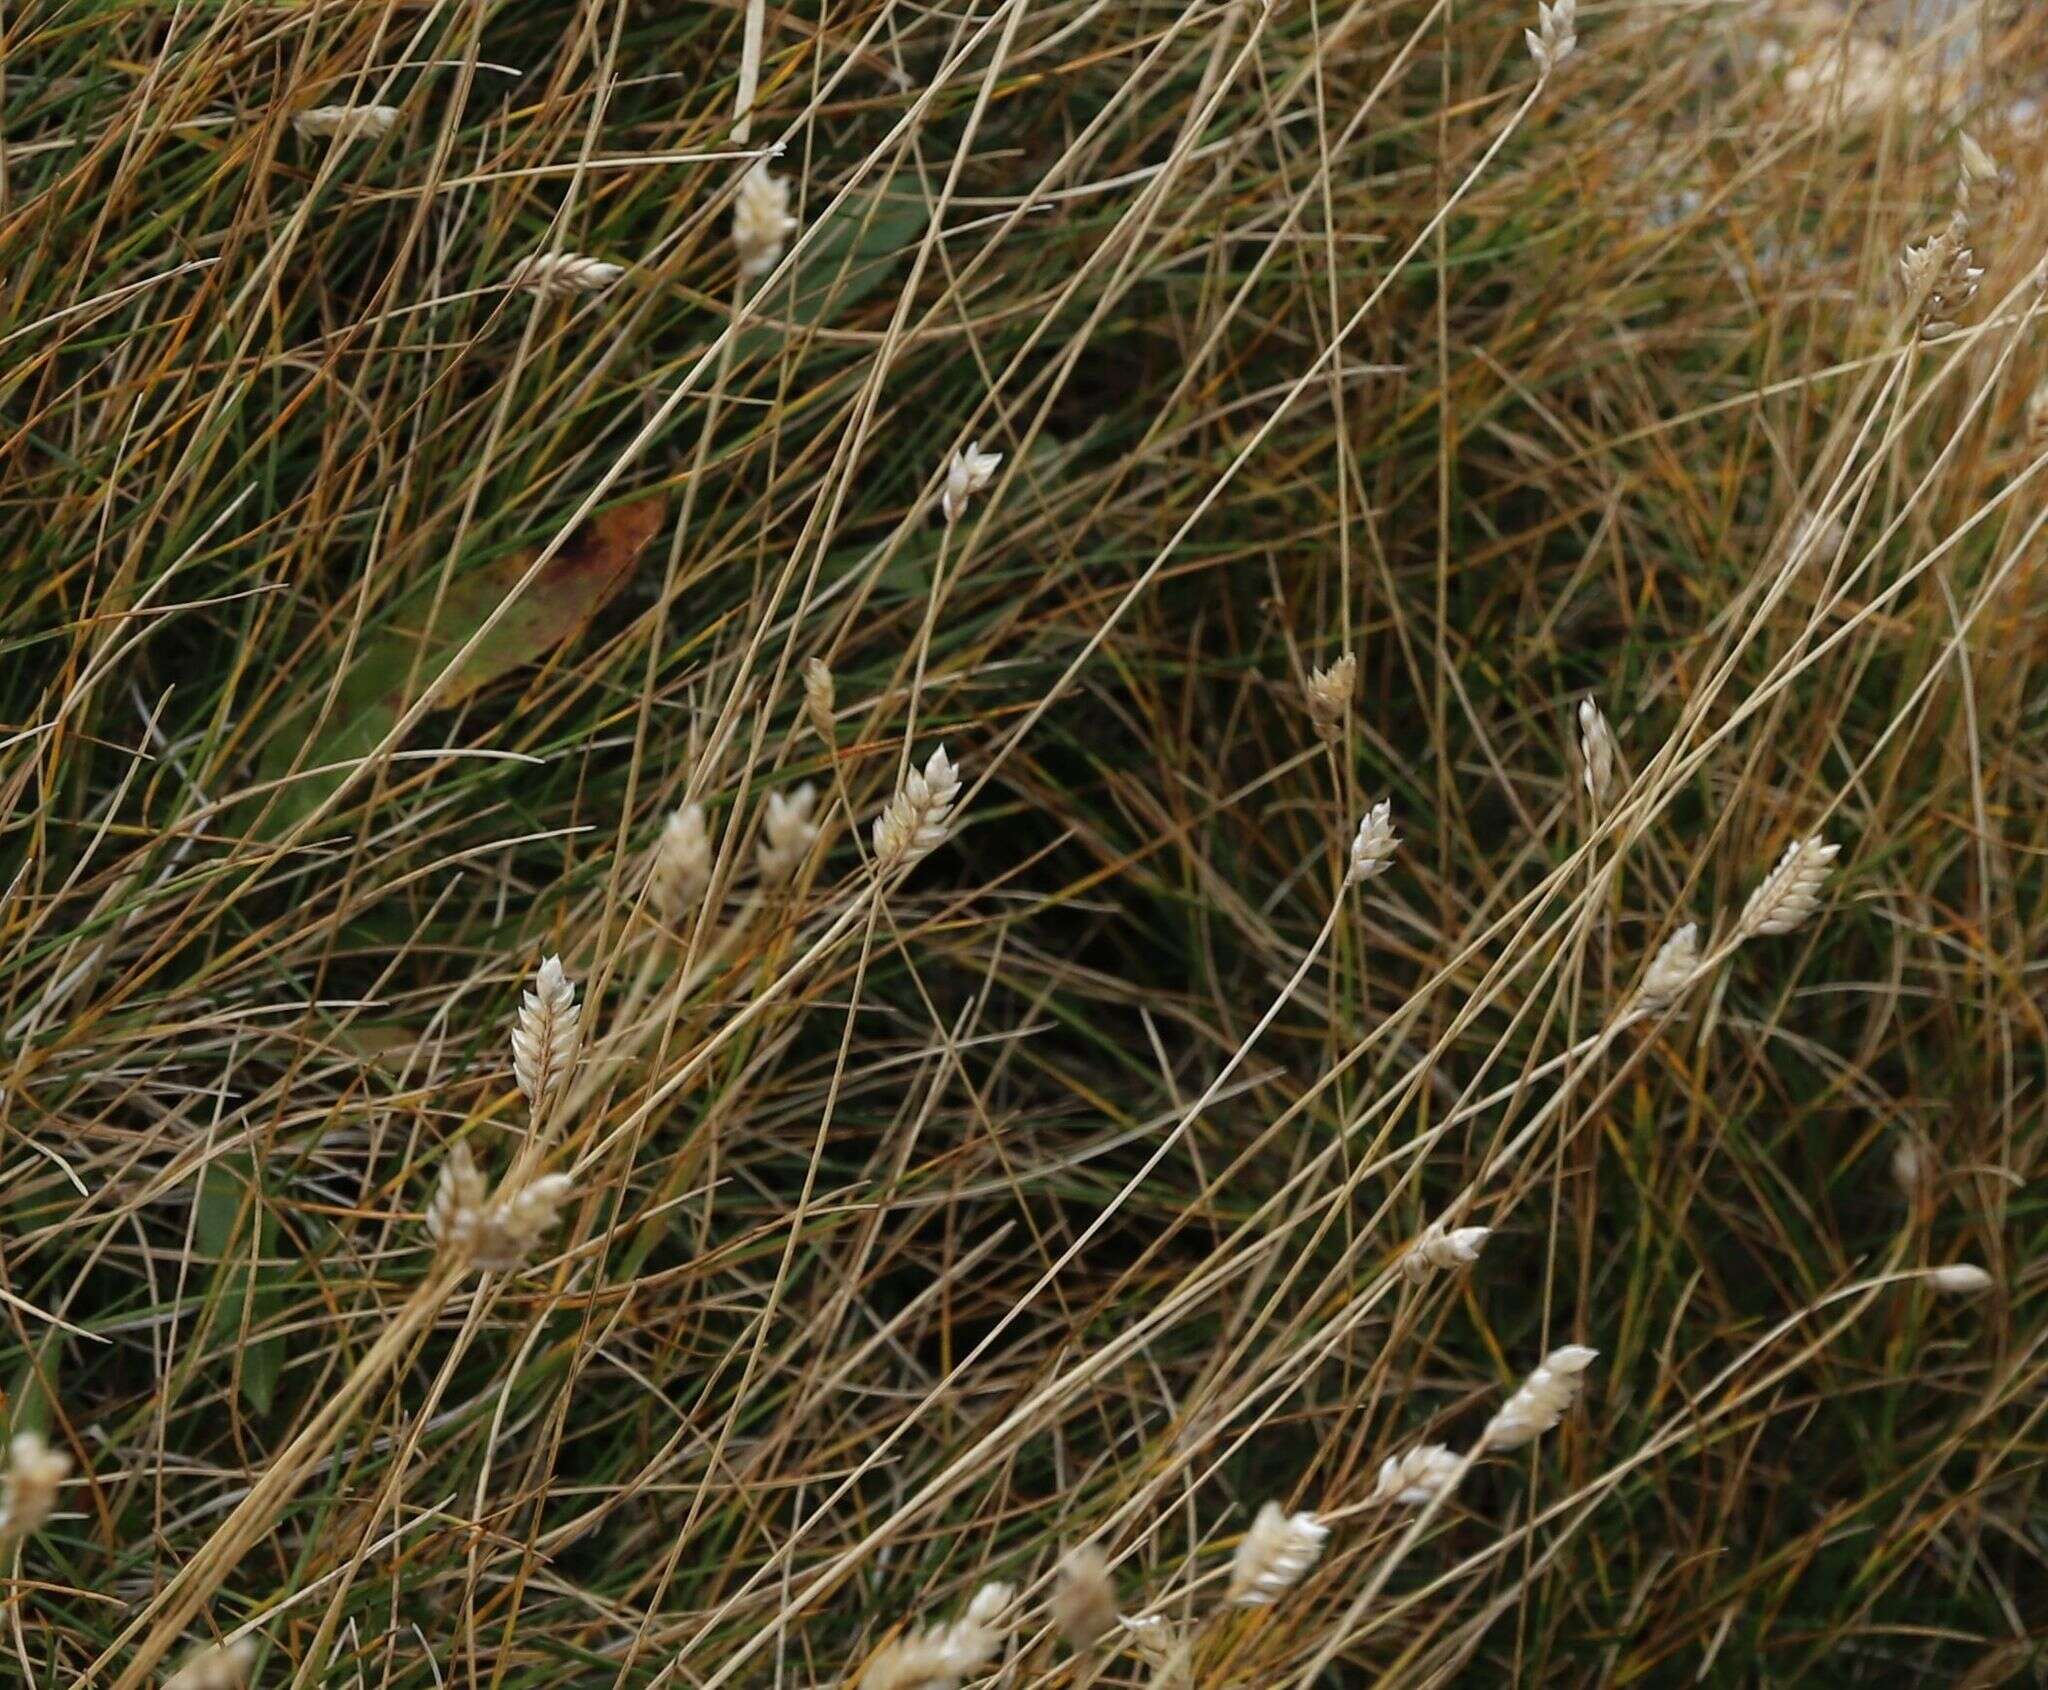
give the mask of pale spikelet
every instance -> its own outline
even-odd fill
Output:
[[[1604,805],[1613,792],[1618,764],[1618,746],[1609,724],[1595,701],[1589,697],[1581,701],[1578,707],[1579,736],[1582,764],[1582,780],[1586,790],[1596,807]]]
[[[2048,444],[2048,381],[2044,381],[2033,389],[2027,401],[2025,412],[2026,422],[2030,441],[2037,449]]]
[[[1908,311],[1915,321],[1921,338],[1932,339],[1954,332],[1961,313],[1975,297],[1983,274],[1968,243],[1969,226],[1966,214],[1959,207],[1942,230],[1917,247],[1908,245],[1900,260],[1901,291]]]
[[[580,1037],[580,1009],[575,1000],[575,990],[556,955],[545,958],[536,973],[534,988],[525,993],[511,1040],[516,1083],[532,1109],[539,1110],[575,1059]]]
[[[757,848],[757,862],[761,881],[770,886],[785,886],[800,869],[820,831],[812,819],[818,794],[812,784],[804,782],[787,795],[772,792],[767,798],[762,821],[762,837]]]
[[[906,1633],[871,1656],[858,1681],[859,1690],[956,1690],[963,1679],[980,1673],[999,1652],[1005,1636],[995,1622],[1011,1600],[1011,1587],[1000,1583],[983,1584],[960,1619]]]
[[[1934,1157],[1930,1146],[1917,1133],[1901,1132],[1896,1139],[1889,1160],[1890,1172],[1895,1183],[1908,1200],[1917,1200],[1931,1190],[1935,1172]]]
[[[970,441],[964,450],[956,450],[950,459],[940,502],[946,524],[954,524],[965,511],[970,498],[988,485],[1002,462],[1002,454],[981,452],[978,441]]]
[[[345,141],[381,138],[391,130],[402,115],[401,108],[387,105],[366,104],[324,106],[301,111],[292,118],[292,127],[304,139],[330,138]]]
[[[1990,1290],[1995,1282],[1992,1275],[1980,1266],[1967,1263],[1959,1263],[1925,1271],[1923,1276],[1932,1289],[1945,1294],[1974,1295]]]
[[[448,1154],[426,1217],[427,1230],[447,1261],[491,1271],[512,1271],[527,1265],[544,1236],[557,1224],[559,1209],[574,1187],[567,1175],[553,1174],[530,1179],[515,1192],[487,1196],[485,1182],[465,1144],[457,1144]]]
[[[1087,1543],[1068,1552],[1058,1564],[1049,1608],[1055,1627],[1074,1650],[1092,1648],[1115,1628],[1118,1617],[1118,1605],[1106,1558],[1098,1547]]]
[[[650,892],[661,918],[673,924],[682,922],[698,908],[709,886],[713,856],[705,812],[701,804],[692,803],[680,807],[667,817],[649,867]]]
[[[1121,1642],[1151,1668],[1150,1685],[1156,1690],[1191,1690],[1193,1683],[1193,1640],[1186,1627],[1156,1615],[1121,1619]]]
[[[1243,1607],[1269,1605],[1299,1582],[1316,1563],[1329,1531],[1311,1512],[1287,1513],[1278,1503],[1266,1502],[1240,1543],[1233,1561],[1228,1600]]]
[[[60,1487],[73,1468],[69,1455],[50,1447],[40,1433],[27,1429],[11,1439],[9,1464],[4,1480],[0,1482],[0,1543],[15,1541],[39,1530],[55,1509]]]
[[[1576,0],[1555,0],[1554,4],[1538,4],[1539,21],[1537,29],[1524,31],[1527,46],[1542,76],[1547,79],[1576,49],[1575,20]]]
[[[752,280],[773,270],[781,260],[788,238],[799,225],[790,210],[790,182],[772,175],[763,161],[757,161],[742,177],[734,203],[732,236],[742,280]]]
[[[603,290],[625,274],[624,266],[576,254],[554,253],[532,255],[516,263],[506,275],[507,288],[527,290],[546,297],[563,297]]]
[[[1457,1481],[1463,1468],[1463,1461],[1443,1444],[1420,1445],[1400,1457],[1389,1457],[1382,1463],[1375,1488],[1368,1501],[1406,1506],[1422,1506]]]
[[[1391,826],[1391,800],[1382,800],[1371,809],[1360,823],[1350,848],[1346,885],[1360,884],[1384,872],[1390,865],[1394,852],[1401,842]]]
[[[1598,1355],[1597,1350],[1569,1344],[1553,1351],[1498,1411],[1482,1435],[1480,1448],[1504,1450],[1525,1446],[1557,1424],[1579,1395],[1584,1371]]]
[[[1355,656],[1347,652],[1326,668],[1317,669],[1312,672],[1304,688],[1306,706],[1314,729],[1325,741],[1334,743],[1341,738],[1347,709],[1354,693],[1358,668]]]
[[[1677,929],[1658,950],[1638,990],[1633,1007],[1641,1013],[1657,1013],[1676,1001],[1690,985],[1699,971],[1701,950],[1698,924],[1689,922]]]
[[[879,871],[918,861],[947,839],[952,808],[960,789],[960,779],[942,744],[933,752],[922,771],[911,770],[902,787],[873,825],[873,845]]]
[[[189,1653],[177,1671],[164,1681],[162,1690],[242,1690],[255,1653],[253,1640],[239,1637],[233,1643],[202,1645]]]
[[[1973,216],[1994,208],[2003,194],[2008,178],[1994,157],[1966,132],[1958,132],[1959,167],[1958,200]]]
[[[834,739],[834,715],[836,699],[836,685],[831,669],[821,658],[814,656],[807,661],[803,674],[804,706],[810,725],[821,741],[831,744]]]
[[[1446,1229],[1440,1218],[1431,1222],[1399,1261],[1400,1272],[1412,1283],[1420,1283],[1436,1272],[1469,1267],[1477,1261],[1491,1229],[1481,1226]]]
[[[1819,907],[1820,894],[1840,848],[1817,835],[1792,842],[1747,902],[1738,923],[1738,933],[1741,938],[1787,934],[1805,923]]]

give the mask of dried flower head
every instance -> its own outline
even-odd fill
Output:
[[[1966,132],[1958,132],[1959,169],[1958,198],[1961,205],[1972,215],[1993,209],[2003,194],[2009,178],[1993,156]]]
[[[810,725],[821,741],[831,744],[834,739],[834,714],[836,698],[836,687],[831,668],[820,658],[813,656],[806,664],[803,675],[804,706]]]
[[[0,1484],[0,1544],[23,1538],[39,1530],[55,1509],[60,1487],[72,1470],[72,1461],[66,1453],[51,1448],[39,1432],[27,1429],[11,1439],[9,1467]]]
[[[1589,697],[1580,702],[1578,709],[1579,734],[1582,763],[1582,779],[1587,792],[1596,806],[1603,806],[1612,794],[1618,763],[1618,746],[1609,724],[1595,701]]]
[[[1542,77],[1547,79],[1576,49],[1575,20],[1576,0],[1554,0],[1554,4],[1538,4],[1539,21],[1536,30],[1525,30],[1525,41]]]
[[[1470,1267],[1477,1259],[1492,1229],[1480,1225],[1446,1230],[1442,1219],[1431,1222],[1399,1260],[1399,1269],[1411,1283],[1420,1283],[1437,1271]]]
[[[1342,737],[1345,715],[1355,690],[1358,667],[1355,656],[1347,651],[1327,667],[1313,670],[1304,688],[1307,709],[1316,732],[1327,742],[1334,743]]]
[[[164,1682],[163,1690],[242,1690],[255,1653],[254,1641],[244,1636],[230,1643],[201,1645],[188,1654],[179,1668]]]
[[[1636,995],[1634,1008],[1645,1015],[1661,1011],[1677,1000],[1690,985],[1699,972],[1701,950],[1698,924],[1688,922],[1675,931],[1658,950]]]
[[[932,754],[921,772],[912,768],[899,791],[873,825],[873,842],[878,871],[917,862],[948,837],[952,808],[961,787],[959,776],[942,743]]]
[[[1995,1282],[1991,1274],[1976,1264],[1957,1263],[1925,1271],[1923,1276],[1934,1290],[1946,1294],[1969,1295],[1980,1294],[1992,1288]]]
[[[1231,1603],[1246,1606],[1269,1605],[1301,1580],[1318,1560],[1329,1531],[1311,1511],[1288,1514],[1278,1503],[1266,1502],[1238,1546],[1233,1562],[1228,1598]]]
[[[1346,885],[1360,884],[1383,873],[1390,865],[1394,852],[1401,842],[1391,826],[1391,800],[1382,800],[1371,809],[1360,823],[1350,848]]]
[[[447,1259],[488,1271],[513,1271],[527,1265],[544,1236],[558,1223],[558,1212],[574,1185],[567,1175],[553,1174],[530,1179],[516,1191],[487,1197],[485,1182],[466,1145],[458,1143],[448,1154],[425,1220],[429,1234]]]
[[[1464,1464],[1461,1459],[1444,1444],[1420,1445],[1400,1457],[1389,1457],[1381,1465],[1376,1486],[1368,1501],[1405,1506],[1423,1506],[1459,1479]]]
[[[381,138],[391,130],[402,115],[401,108],[387,105],[366,104],[362,105],[335,105],[308,109],[295,114],[291,121],[294,129],[303,139],[329,138],[344,141]]]
[[[970,441],[964,450],[956,450],[950,459],[940,500],[943,516],[948,525],[955,523],[965,512],[969,499],[987,486],[1002,462],[1002,453],[980,452],[978,441]]]
[[[524,994],[511,1040],[516,1083],[532,1109],[538,1110],[552,1093],[574,1060],[580,1041],[580,1007],[558,956],[545,957],[536,974],[534,988]]]
[[[697,909],[709,887],[713,857],[703,805],[690,802],[667,816],[649,868],[649,890],[663,920],[678,924]]]
[[[1093,1647],[1114,1629],[1119,1616],[1117,1600],[1106,1557],[1096,1545],[1086,1544],[1069,1551],[1058,1564],[1050,1604],[1051,1617],[1058,1631],[1076,1651]]]
[[[544,253],[532,255],[517,262],[507,273],[505,284],[508,288],[530,291],[545,297],[564,297],[599,291],[615,283],[626,273],[622,265],[570,253]]]
[[[1122,1643],[1152,1669],[1149,1683],[1153,1690],[1193,1690],[1193,1640],[1187,1628],[1158,1615],[1121,1618]]]
[[[1001,1649],[1005,1633],[995,1623],[1013,1597],[1009,1585],[988,1582],[977,1591],[961,1619],[909,1632],[888,1644],[871,1656],[858,1681],[858,1690],[955,1690],[963,1679],[981,1672]]]
[[[770,793],[763,813],[762,836],[757,848],[757,863],[762,882],[773,887],[790,883],[806,859],[820,831],[812,820],[818,795],[814,786],[806,781],[788,794]]]
[[[1840,848],[1817,835],[1792,842],[1747,902],[1738,923],[1738,935],[1743,938],[1784,934],[1793,931],[1810,918],[1819,906],[1820,894]]]
[[[1917,1133],[1902,1131],[1896,1139],[1889,1160],[1891,1174],[1900,1191],[1910,1200],[1917,1200],[1931,1189],[1935,1170],[1933,1154],[1930,1146]]]
[[[1571,1344],[1554,1350],[1497,1412],[1481,1437],[1480,1449],[1506,1450],[1524,1446],[1557,1424],[1576,1399],[1582,1387],[1584,1371],[1598,1355],[1597,1350]]]
[[[750,281],[768,273],[780,262],[789,236],[796,230],[799,221],[790,210],[790,182],[770,174],[765,161],[757,161],[742,177],[734,203],[732,237],[738,260],[739,276]]]

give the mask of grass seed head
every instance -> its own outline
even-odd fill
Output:
[[[960,789],[960,778],[942,743],[934,750],[922,771],[912,768],[903,785],[873,825],[873,844],[878,871],[917,862],[943,842],[949,834],[952,808]]]
[[[963,450],[956,450],[950,459],[941,496],[941,507],[945,522],[950,526],[964,514],[971,497],[984,489],[993,478],[1002,461],[1002,453],[980,452],[978,441],[970,441]]]
[[[756,850],[758,867],[763,884],[776,887],[788,884],[800,870],[818,836],[819,828],[812,820],[817,798],[816,788],[806,781],[787,794],[769,793],[764,810],[761,839]]]
[[[764,161],[757,161],[743,176],[734,202],[732,236],[742,280],[753,280],[772,271],[781,260],[788,238],[799,225],[790,208],[790,182],[772,175]]]
[[[709,888],[713,857],[704,806],[694,803],[679,807],[666,818],[649,870],[650,891],[662,919],[672,924],[679,923],[695,911]]]
[[[1404,1276],[1412,1283],[1420,1283],[1436,1272],[1470,1267],[1477,1261],[1491,1229],[1479,1225],[1447,1230],[1441,1219],[1431,1222],[1401,1258],[1399,1265]]]
[[[488,1271],[514,1271],[527,1265],[546,1234],[557,1224],[559,1209],[573,1189],[573,1180],[560,1173],[529,1179],[518,1191],[488,1196],[485,1182],[466,1145],[458,1143],[449,1153],[427,1215],[427,1232],[448,1260]]]
[[[804,706],[810,725],[821,741],[829,745],[834,741],[834,719],[836,688],[832,671],[821,658],[814,656],[807,661],[803,674]]]
[[[1524,31],[1525,41],[1543,79],[1548,79],[1577,48],[1575,29],[1576,0],[1555,0],[1554,4],[1538,4],[1538,28]]]
[[[9,1465],[0,1487],[0,1543],[21,1539],[39,1530],[55,1509],[61,1485],[71,1472],[73,1462],[64,1452],[51,1448],[41,1434],[30,1429],[14,1435],[9,1447]]]
[[[1737,927],[1741,938],[1780,935],[1792,932],[1807,921],[1819,907],[1820,894],[1840,848],[1817,835],[1792,842],[1746,903]]]
[[[254,1642],[248,1638],[239,1638],[230,1643],[201,1645],[188,1654],[178,1670],[165,1680],[162,1690],[242,1690],[255,1654]]]
[[[1312,1512],[1287,1513],[1277,1502],[1264,1503],[1252,1525],[1241,1540],[1233,1560],[1228,1600],[1239,1606],[1269,1606],[1301,1580],[1315,1566],[1330,1531]]]
[[[1929,1270],[1923,1275],[1931,1287],[1939,1293],[1958,1295],[1977,1295],[1991,1289],[1995,1283],[1992,1275],[1980,1266],[1968,1263],[1957,1263]]]
[[[964,1679],[979,1674],[1002,1649],[1005,1634],[996,1622],[1013,1597],[1009,1585],[991,1582],[978,1589],[961,1619],[912,1631],[886,1645],[869,1659],[858,1682],[859,1690],[955,1690]]]
[[[1618,765],[1618,746],[1610,726],[1595,700],[1589,697],[1579,702],[1578,715],[1583,785],[1596,807],[1604,806],[1613,793]]]
[[[580,1040],[580,1007],[558,956],[548,956],[538,968],[533,989],[523,994],[521,1007],[511,1039],[516,1083],[532,1109],[538,1110],[555,1089],[575,1059]]]
[[[1059,1561],[1050,1603],[1052,1620],[1060,1633],[1075,1650],[1092,1648],[1115,1628],[1119,1610],[1106,1556],[1092,1543],[1072,1549]]]
[[[1355,690],[1358,667],[1356,657],[1347,651],[1327,667],[1313,670],[1304,688],[1306,705],[1314,729],[1326,742],[1335,743],[1342,737],[1345,717]]]
[[[1918,1200],[1931,1190],[1935,1170],[1932,1149],[1918,1134],[1903,1130],[1896,1138],[1889,1160],[1890,1172],[1895,1183],[1908,1200]]]
[[[619,280],[625,273],[625,266],[581,255],[565,253],[544,253],[532,255],[517,262],[507,273],[505,284],[508,288],[533,292],[543,297],[566,297],[603,290]]]
[[[1551,1352],[1494,1416],[1482,1437],[1480,1448],[1506,1450],[1524,1446],[1557,1425],[1579,1395],[1584,1371],[1598,1355],[1597,1350],[1569,1344]]]
[[[361,139],[376,139],[388,134],[402,115],[401,107],[367,104],[363,105],[334,105],[307,109],[294,115],[291,121],[295,131],[304,139],[334,139],[346,142]]]
[[[1463,1468],[1463,1461],[1444,1444],[1425,1444],[1383,1462],[1370,1501],[1411,1507],[1424,1505],[1457,1480]]]
[[[1668,1007],[1680,997],[1698,975],[1701,949],[1698,924],[1688,922],[1675,931],[1658,950],[1637,992],[1634,1007],[1642,1013],[1655,1013]]]
[[[1401,841],[1394,831],[1391,819],[1391,800],[1380,800],[1361,821],[1350,848],[1346,885],[1357,885],[1376,877],[1389,867],[1394,853]]]

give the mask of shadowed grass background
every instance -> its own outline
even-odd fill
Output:
[[[1928,40],[1830,11],[1617,3],[1581,14],[1581,48],[1535,106],[1518,5],[770,7],[754,147],[780,139],[806,236],[758,295],[736,291],[729,236],[741,12],[724,6],[215,6],[47,5],[8,14],[4,37],[0,882],[6,1413],[72,1452],[86,1475],[14,1566],[4,1649],[24,1685],[74,1684],[343,1381],[429,1267],[419,1215],[449,1145],[504,1168],[525,1132],[505,1045],[520,983],[559,950],[600,1040],[546,1162],[578,1172],[577,1202],[542,1266],[461,1292],[225,1582],[198,1636],[254,1627],[266,1686],[836,1684],[899,1622],[953,1615],[986,1577],[1027,1590],[1011,1684],[1145,1683],[1137,1662],[1077,1662],[1045,1633],[1042,1600],[1058,1549],[1100,1533],[1129,1611],[1207,1611],[1236,1538],[1268,1495],[1335,1516],[1329,1553],[1296,1594],[1211,1636],[1202,1683],[1358,1683],[2007,1683],[2042,1670],[2044,821],[2039,324],[2042,20]],[[1599,1346],[1583,1405],[1532,1453],[1478,1468],[1365,1616],[1338,1624],[1402,1523],[1363,1504],[1380,1460],[1426,1438],[1463,1445],[1550,1344]],[[1820,919],[1740,952],[1674,1015],[1570,1066],[1676,923],[1726,924],[1787,841],[1822,830],[1845,848]],[[2013,178],[1972,232],[1988,276],[1963,340],[1913,348],[1895,321],[1893,262],[1949,213],[1962,122]],[[869,821],[896,785],[906,739],[986,777],[949,845],[850,927]],[[661,518],[646,546],[532,583],[551,624],[473,685],[429,693],[449,654],[587,503]],[[721,882],[700,925],[667,930],[641,899],[647,848],[686,797],[709,809]],[[1542,1109],[1548,1125],[1473,1201],[1494,1236],[1469,1275],[1390,1283],[1395,1256]],[[1254,1046],[1242,1048],[1324,927],[1357,816],[1386,795],[1405,840]],[[824,838],[793,889],[758,888],[752,846],[764,797],[819,784]],[[1965,1303],[1907,1284],[1850,1299],[1743,1354],[1802,1307],[1877,1272],[1979,1261],[1999,1284]],[[1636,782],[1603,818],[1578,785],[1571,710],[1596,696]],[[627,264],[601,296],[545,301],[500,285],[536,249]],[[389,136],[343,146],[294,134],[293,110],[370,99],[403,107]],[[1339,747],[1310,732],[1299,684],[1348,648],[1362,681]],[[947,454],[973,437],[1006,462],[950,532],[929,509]],[[801,664],[819,654],[837,676],[834,743],[803,727]],[[1888,1170],[1901,1138],[1928,1146],[1935,1174],[1910,1202]]]

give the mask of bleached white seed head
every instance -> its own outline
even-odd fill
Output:
[[[474,1266],[489,1271],[514,1271],[529,1265],[544,1237],[557,1225],[560,1209],[573,1190],[573,1180],[563,1173],[535,1177],[509,1196],[501,1192],[486,1209],[476,1232],[473,1254]]]
[[[817,837],[820,828],[812,821],[817,797],[816,788],[805,782],[789,793],[770,793],[763,810],[762,837],[756,850],[761,881],[770,886],[786,885],[800,869]]]
[[[811,727],[821,740],[829,744],[833,741],[836,686],[832,671],[821,658],[814,656],[807,661],[803,675],[805,711]]]
[[[548,956],[538,968],[533,989],[523,994],[520,1012],[511,1038],[516,1082],[531,1108],[538,1109],[553,1091],[574,1060],[580,1040],[580,1009],[575,1000],[575,991],[557,956]]]
[[[293,128],[303,138],[347,141],[381,138],[393,128],[403,113],[399,107],[373,104],[351,105],[344,104],[312,108],[296,113],[292,119]]]
[[[240,1638],[230,1643],[201,1645],[188,1654],[178,1670],[165,1680],[161,1690],[242,1690],[255,1654],[253,1639]]]
[[[1597,806],[1606,804],[1613,791],[1618,763],[1618,746],[1609,724],[1595,701],[1589,697],[1581,701],[1578,707],[1579,734],[1582,763],[1582,780],[1589,796]]]
[[[1491,1229],[1481,1226],[1446,1229],[1440,1218],[1430,1223],[1399,1261],[1400,1270],[1411,1283],[1420,1283],[1435,1272],[1469,1267],[1477,1261]]]
[[[903,786],[875,822],[873,832],[874,851],[879,871],[918,861],[943,842],[948,835],[952,809],[962,783],[942,744],[934,751],[922,770],[913,769],[905,778]]]
[[[1692,983],[1699,971],[1701,950],[1698,923],[1688,922],[1675,931],[1658,950],[1637,993],[1635,1008],[1644,1013],[1655,1013],[1675,1002]]]
[[[1346,652],[1327,667],[1313,670],[1304,688],[1306,704],[1313,727],[1320,737],[1332,743],[1341,738],[1346,712],[1355,691],[1358,667],[1355,655]]]
[[[1901,1132],[1896,1138],[1889,1160],[1890,1171],[1896,1185],[1909,1200],[1918,1199],[1931,1189],[1935,1170],[1931,1147],[1917,1133]]]
[[[1085,1544],[1067,1552],[1058,1565],[1049,1606],[1054,1625],[1071,1647],[1079,1651],[1093,1647],[1115,1628],[1119,1615],[1115,1590],[1106,1557],[1095,1544]]]
[[[1599,1353],[1583,1346],[1568,1345],[1552,1351],[1495,1415],[1481,1438],[1481,1448],[1503,1450],[1524,1446],[1555,1426],[1576,1399],[1583,1385],[1582,1374]]]
[[[509,288],[530,291],[545,297],[563,297],[599,291],[618,281],[625,273],[624,266],[581,255],[564,253],[544,253],[532,255],[516,263],[507,274],[505,285]]]
[[[1362,819],[1351,843],[1346,885],[1360,884],[1383,873],[1390,865],[1394,853],[1401,841],[1394,831],[1391,819],[1391,800],[1381,800]]]
[[[1990,1290],[1995,1282],[1992,1275],[1980,1266],[1967,1263],[1957,1263],[1929,1270],[1923,1276],[1934,1290],[1945,1294],[1974,1295]]]
[[[2048,380],[2044,380],[2032,390],[2026,403],[2025,414],[2030,441],[2037,447],[2048,442]],[[2043,276],[2048,278],[2048,268],[2044,268]]]
[[[1012,1599],[1012,1589],[1003,1583],[988,1583],[979,1588],[958,1620],[909,1631],[871,1656],[858,1681],[859,1690],[948,1690],[967,1678],[979,1674],[1002,1649],[1006,1631],[997,1623]]]
[[[712,864],[712,851],[704,806],[692,803],[680,807],[667,817],[649,870],[650,892],[662,918],[672,923],[680,922],[699,906],[709,886]]]
[[[488,1200],[487,1186],[466,1144],[458,1143],[447,1153],[425,1221],[429,1236],[450,1260],[466,1260],[472,1256]]]
[[[1542,77],[1547,78],[1570,56],[1577,46],[1575,27],[1576,0],[1555,0],[1555,4],[1538,4],[1538,28],[1531,30],[1525,29],[1525,41]]]
[[[1002,453],[980,452],[978,441],[970,441],[964,450],[956,450],[949,461],[945,482],[941,495],[941,508],[946,524],[954,524],[964,514],[970,498],[984,489],[993,478],[1002,461]]]
[[[1960,200],[1973,211],[1993,207],[2006,186],[2006,174],[1992,155],[1966,132],[1958,132],[1958,148],[1960,169],[1958,189]]]
[[[1370,1501],[1405,1506],[1423,1506],[1457,1481],[1464,1465],[1461,1459],[1444,1444],[1425,1444],[1383,1462]]]
[[[1233,1562],[1228,1600],[1242,1606],[1269,1605],[1299,1582],[1314,1565],[1330,1532],[1312,1512],[1287,1513],[1278,1503],[1266,1502],[1238,1546]]]
[[[788,238],[799,225],[790,210],[790,183],[773,175],[764,161],[758,161],[743,175],[734,203],[732,233],[741,279],[753,280],[773,270],[781,260]]]
[[[61,1486],[73,1468],[70,1456],[51,1447],[38,1431],[24,1430],[10,1441],[8,1469],[0,1486],[0,1543],[15,1541],[39,1530],[55,1510]]]
[[[1840,847],[1817,836],[1794,841],[1747,901],[1737,927],[1742,938],[1787,934],[1806,922],[1819,907],[1821,892]]]

